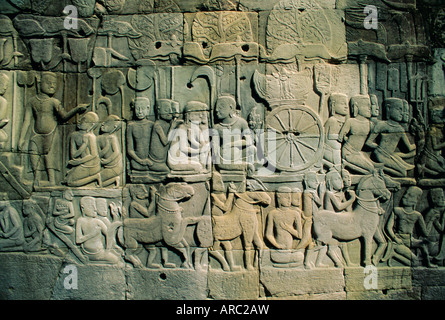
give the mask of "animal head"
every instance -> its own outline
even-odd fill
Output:
[[[173,182],[168,184],[166,186],[162,185],[160,186],[158,195],[165,200],[176,201],[188,200],[189,199],[195,194],[194,188],[185,183],[177,183]]]
[[[360,181],[357,187],[357,192],[364,191],[371,191],[375,197],[379,198],[383,201],[388,201],[391,196],[391,192],[387,189],[384,177],[383,172],[377,172],[377,171],[368,176],[363,177]]]

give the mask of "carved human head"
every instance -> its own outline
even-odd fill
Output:
[[[396,98],[387,98],[384,103],[386,112],[387,112],[389,120],[395,120],[393,121],[401,122],[403,119],[404,104],[402,99]]]
[[[104,198],[97,198],[96,200],[95,198],[96,209],[97,213],[101,216],[106,217],[108,216],[108,204],[106,199]]]
[[[437,206],[441,207],[445,206],[445,197],[444,192],[442,188],[435,188],[431,190],[429,194],[430,199],[433,206]]]
[[[94,112],[91,111],[84,114],[84,115],[80,117],[77,123],[78,130],[91,131],[96,127],[99,120],[99,119],[98,115]]]
[[[410,186],[406,191],[401,200],[402,205],[405,206],[415,206],[419,200],[423,192],[419,187],[415,186]]]
[[[85,196],[80,199],[80,207],[81,211],[84,216],[92,217],[96,217],[97,216],[96,203],[95,198],[94,198],[90,196]]]
[[[217,118],[221,120],[226,118],[229,117],[233,117],[235,114],[236,106],[236,102],[233,96],[229,95],[223,95],[218,98],[218,99],[216,103],[216,107],[215,109]]]
[[[348,98],[346,94],[337,93],[333,93],[329,98],[328,103],[329,111],[331,116],[335,114],[341,115],[344,116],[348,115],[349,111]]]
[[[111,133],[117,130],[121,127],[121,119],[116,115],[109,115],[102,124],[101,127],[101,132],[106,133]]]
[[[40,91],[44,93],[51,96],[55,94],[57,86],[57,77],[54,73],[50,72],[43,72],[41,76],[40,85]]]
[[[429,116],[430,122],[434,124],[443,124],[445,121],[445,98],[443,97],[439,97],[437,98],[432,98],[430,99],[428,104]]]
[[[163,119],[168,121],[171,120],[176,112],[175,105],[174,106],[175,101],[168,99],[159,99],[157,100],[156,109],[158,118]]]
[[[282,186],[284,187],[279,187],[277,190],[276,196],[277,204],[280,207],[290,207],[292,203],[292,190],[290,187]]]
[[[318,184],[319,184],[318,180],[317,175],[314,171],[309,171],[304,174],[304,183],[305,187],[309,189],[313,189],[317,188]]]
[[[201,123],[207,123],[208,111],[208,105],[202,102],[198,101],[189,101],[184,108],[185,120],[186,123],[200,124]]]
[[[3,74],[0,74],[0,95],[4,95],[9,85],[9,77],[5,74],[1,73]]]
[[[371,104],[370,97],[367,95],[356,95],[351,98],[350,101],[351,110],[353,117],[357,117],[359,115],[369,119],[371,116]]]
[[[146,97],[137,97],[132,101],[131,106],[134,110],[134,114],[136,118],[136,119],[141,120],[147,118],[149,114],[150,106],[150,100]]]
[[[326,174],[326,186],[328,190],[333,191],[333,190],[338,191],[342,190],[344,186],[343,180],[340,174],[337,170],[333,169]]]

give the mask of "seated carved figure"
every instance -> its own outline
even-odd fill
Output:
[[[168,157],[167,161],[170,168],[175,171],[179,171],[197,173],[209,172],[210,158],[210,143],[208,127],[208,106],[204,103],[196,101],[189,101],[184,108],[185,122],[175,130],[170,148],[168,152]]]
[[[271,211],[267,217],[266,228],[266,237],[273,247],[285,251],[283,252],[271,252],[271,260],[276,263],[275,266],[290,266],[294,263],[303,262],[303,253],[300,251],[293,251],[293,243],[294,239],[301,239],[303,231],[302,228],[302,211],[298,208],[292,206],[292,190],[288,187],[280,187],[276,194],[277,204],[277,208]]]
[[[167,165],[167,159],[168,153],[171,143],[171,139],[170,135],[182,122],[182,120],[178,120],[175,116],[178,102],[166,99],[159,99],[157,102],[157,119],[154,123],[151,135],[149,158],[152,163],[149,167],[149,171],[154,171],[158,173],[169,173],[170,169]]]
[[[390,98],[385,101],[385,106],[389,113],[389,119],[386,121],[381,121],[375,126],[366,143],[370,147],[374,149],[373,155],[379,163],[384,164],[384,171],[394,176],[405,177],[407,176],[407,171],[414,169],[414,165],[405,162],[404,158],[413,157],[416,146],[415,144],[411,144],[406,134],[404,129],[400,123],[403,119],[403,100],[396,98]],[[397,148],[401,141],[407,149],[409,153],[396,152]],[[377,138],[380,138],[378,143],[375,142]]]
[[[348,193],[350,197],[347,201],[343,191],[344,185],[343,179],[339,172],[335,170],[331,170],[326,176],[326,186],[327,190],[324,196],[324,209],[337,212],[342,212],[351,211],[351,207],[354,202],[356,198],[355,192],[353,190],[349,190]]]
[[[109,239],[116,237],[116,233],[112,234],[106,224],[102,220],[97,217],[96,199],[92,197],[86,196],[80,199],[80,206],[82,214],[82,217],[78,218],[76,225],[76,243],[80,245],[83,253],[87,256],[90,261],[108,264],[122,264],[122,259],[114,252],[110,246],[113,242]],[[104,246],[104,239],[106,244]]]
[[[419,187],[411,186],[407,190],[401,200],[401,206],[394,208],[393,213],[388,220],[386,227],[387,234],[393,242],[394,246],[392,250],[392,257],[406,265],[419,265],[416,255],[412,251],[412,249],[420,249],[425,260],[425,264],[429,267],[436,267],[431,262],[428,247],[428,240],[414,237],[414,229],[418,226],[421,235],[427,238],[432,230],[434,220],[430,219],[428,224],[426,224],[422,214],[415,209],[418,202],[423,192]]]
[[[442,153],[445,147],[444,121],[443,117],[445,105],[445,98],[437,98],[429,102],[429,115],[430,123],[428,131],[425,137],[425,146],[419,158],[417,165],[419,173],[421,177],[437,177],[443,175],[445,172],[445,158]]]
[[[224,95],[219,97],[216,103],[216,116],[219,121],[214,127],[218,136],[213,139],[214,145],[212,150],[215,152],[216,167],[221,170],[236,171],[246,171],[248,168],[252,173],[254,170],[253,164],[247,162],[248,155],[252,154],[256,151],[248,151],[253,145],[253,140],[251,136],[247,121],[237,115],[235,111],[236,105],[235,99],[229,95]]]
[[[343,143],[342,148],[342,157],[344,166],[348,168],[363,174],[367,174],[374,171],[375,165],[363,150],[366,141],[371,130],[371,124],[370,120],[371,116],[371,104],[369,96],[359,95],[351,98],[350,103],[353,117],[347,120],[340,131],[338,141]]]
[[[88,112],[80,118],[77,124],[78,131],[72,132],[69,139],[70,143],[70,159],[68,163],[70,167],[67,173],[66,180],[68,186],[79,187],[92,185],[95,181],[100,187],[101,185],[100,171],[101,169],[96,136],[93,131],[97,124],[99,119],[96,113],[92,112]]]
[[[138,172],[140,173],[149,170],[149,166],[153,163],[149,158],[149,154],[153,121],[148,119],[150,102],[149,98],[141,97],[136,97],[131,104],[134,110],[134,121],[128,122],[126,133],[126,146],[130,171],[133,174]]]
[[[16,209],[10,205],[7,201],[0,201],[0,251],[13,251],[22,250],[25,243],[24,233],[23,226],[21,219]]]
[[[121,150],[118,138],[115,133],[121,126],[119,117],[115,115],[111,115],[101,124],[101,134],[98,138],[99,155],[102,168],[100,174],[102,184],[103,188],[114,184],[117,188],[120,184],[120,177],[122,173],[123,167]]]

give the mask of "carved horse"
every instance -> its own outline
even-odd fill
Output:
[[[253,270],[253,245],[260,249],[264,246],[259,235],[258,226],[258,222],[256,214],[258,210],[254,205],[268,205],[272,202],[270,196],[264,192],[257,192],[249,191],[242,193],[234,193],[235,199],[232,208],[228,210],[225,214],[218,216],[212,216],[213,228],[213,234],[216,245],[220,242],[225,252],[226,259],[220,252],[212,250],[210,252],[221,264],[224,271],[239,270],[240,266],[235,266],[233,257],[231,241],[242,236],[243,244],[245,252],[245,261],[247,269]]]
[[[159,265],[153,263],[156,253],[155,244],[162,241],[166,246],[175,249],[182,255],[183,261],[182,267],[191,268],[189,246],[184,237],[187,226],[202,221],[201,217],[188,217],[184,218],[182,214],[183,209],[179,206],[179,202],[189,199],[194,195],[194,189],[190,186],[184,183],[170,183],[165,186],[161,185],[159,192],[156,197],[156,214],[148,218],[127,218],[123,220],[123,230],[122,234],[123,238],[120,242],[125,246],[125,259],[132,263],[136,267],[144,267],[137,255],[142,249],[138,244],[142,244],[149,252],[147,267],[159,268]],[[166,248],[161,248],[161,252],[164,263],[164,267],[175,267],[173,263],[168,263],[167,252]]]
[[[338,268],[343,265],[337,252],[339,241],[349,241],[357,239],[363,239],[364,251],[363,261],[366,266],[371,264],[371,254],[373,238],[376,238],[378,245],[377,251],[381,250],[380,247],[385,245],[384,238],[381,237],[378,229],[381,215],[383,211],[380,207],[379,201],[388,201],[392,194],[387,190],[384,178],[382,173],[375,173],[365,176],[361,179],[356,189],[357,199],[354,204],[352,212],[344,212],[338,213],[333,211],[323,210],[314,213],[314,232],[317,240],[328,246],[327,253]]]

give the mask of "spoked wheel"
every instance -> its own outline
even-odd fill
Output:
[[[280,170],[294,172],[307,169],[321,159],[323,154],[324,134],[323,126],[321,121],[317,114],[308,107],[304,106],[283,106],[273,110],[267,117],[266,122],[267,126],[266,135],[266,151],[268,162]]]

